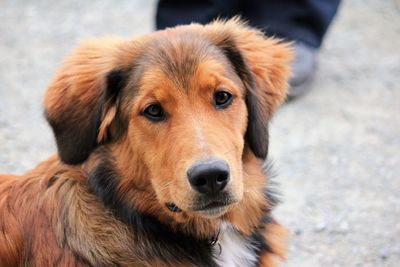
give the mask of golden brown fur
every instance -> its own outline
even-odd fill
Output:
[[[46,116],[55,133],[60,156],[54,156],[22,176],[0,175],[0,266],[199,266],[198,259],[174,259],[172,244],[163,244],[161,250],[152,245],[154,235],[141,233],[141,224],[132,220],[158,221],[173,233],[197,240],[208,240],[216,236],[222,221],[230,222],[242,235],[249,237],[258,232],[268,247],[259,252],[260,266],[274,266],[275,256],[284,257],[286,231],[269,216],[274,201],[265,194],[269,181],[262,169],[268,146],[267,123],[276,109],[285,99],[291,52],[289,47],[278,40],[265,38],[263,34],[234,19],[226,22],[217,22],[204,26],[194,24],[165,30],[133,39],[103,39],[85,42],[65,61],[45,95]],[[198,197],[187,187],[186,171],[194,162],[213,155],[229,163],[232,178],[229,184],[230,203],[218,218],[205,218],[193,210]],[[163,123],[153,123],[143,117],[142,110],[156,99],[170,115]],[[213,109],[209,101],[217,88],[225,88],[235,97],[230,107],[222,111]],[[164,205],[169,202],[175,203],[183,211],[173,213]],[[211,257],[203,266],[213,266]],[[208,245],[202,245],[207,252]]]

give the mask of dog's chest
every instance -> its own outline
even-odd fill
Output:
[[[226,223],[223,223],[219,239],[218,244],[215,245],[215,252],[217,262],[220,266],[227,267],[248,267],[253,266],[257,259],[249,240],[233,229],[232,226]]]

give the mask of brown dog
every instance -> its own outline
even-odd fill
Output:
[[[289,46],[275,39],[267,38],[260,32],[245,25],[237,19],[224,22],[220,21],[204,26],[194,24],[165,30],[134,39],[103,39],[84,43],[68,58],[48,89],[45,98],[45,114],[55,134],[59,153],[22,176],[0,175],[0,266],[275,266],[274,255],[284,256],[285,229],[273,220],[270,213],[275,201],[268,188],[268,174],[261,169],[268,152],[268,122],[279,104],[285,99],[291,54]]]

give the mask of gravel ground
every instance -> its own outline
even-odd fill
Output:
[[[393,0],[352,0],[344,2],[319,54],[319,67],[310,93],[302,98],[287,104],[280,109],[271,126],[271,153],[278,175],[277,180],[283,201],[275,214],[292,232],[290,250],[286,266],[304,267],[325,266],[400,266],[400,145],[400,3]],[[22,173],[32,167],[56,150],[50,130],[42,117],[42,96],[59,62],[81,39],[94,36],[113,35],[127,36],[146,33],[153,29],[154,1],[143,0],[129,1],[32,1],[15,0],[0,2],[0,172]]]

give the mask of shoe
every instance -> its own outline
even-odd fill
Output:
[[[313,79],[315,73],[316,65],[316,61],[317,49],[300,42],[295,42],[294,46],[295,56],[294,61],[292,65],[292,69],[293,75],[289,81],[289,85],[288,100],[291,100],[300,96],[306,93],[310,89],[310,85]]]

